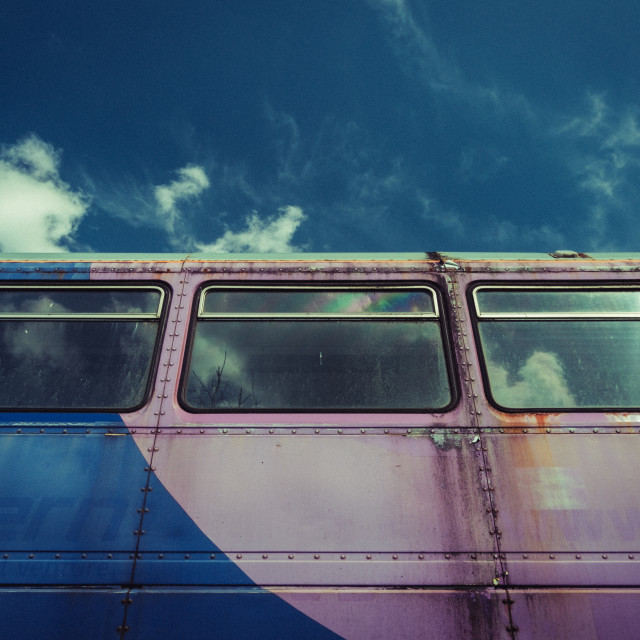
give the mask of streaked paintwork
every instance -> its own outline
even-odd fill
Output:
[[[134,496],[125,518],[139,518],[130,534],[136,546],[123,562],[133,569],[127,582],[110,573],[110,589],[72,591],[77,611],[114,628],[113,595],[127,589],[118,624],[130,626],[126,638],[201,637],[214,627],[222,637],[353,638],[632,638],[640,620],[640,528],[637,455],[640,414],[592,412],[507,414],[486,403],[466,289],[475,282],[638,282],[640,255],[588,256],[558,260],[548,254],[483,256],[429,253],[358,256],[169,256],[166,263],[154,256],[53,256],[56,267],[47,266],[44,256],[5,256],[0,262],[2,279],[87,277],[97,280],[132,282],[161,280],[171,285],[173,293],[154,393],[143,409],[122,415],[130,436],[109,435],[104,414],[94,414],[84,422],[54,414],[12,414],[0,438],[14,495],[37,479],[52,493],[75,490],[78,501],[94,494],[91,482],[74,484],[60,471],[75,437],[77,457],[87,467],[68,478],[100,477],[109,491]],[[194,292],[203,282],[302,283],[434,284],[444,295],[460,398],[450,411],[437,414],[189,414],[177,404],[177,387]],[[0,512],[11,554],[23,554],[12,567],[47,566],[40,553],[52,553],[54,562],[67,562],[67,553],[112,554],[113,566],[129,546],[114,539],[105,545],[88,533],[76,549],[64,548],[71,515],[50,509],[43,520],[41,547],[8,540],[7,511]],[[5,590],[0,591],[0,607],[6,616],[14,607],[38,607],[43,617],[55,624],[53,608],[66,601],[62,591]],[[27,636],[39,626],[22,614],[13,618]],[[112,463],[100,462],[112,442],[117,443]],[[12,569],[4,584],[26,575]],[[80,584],[62,575],[56,585]]]

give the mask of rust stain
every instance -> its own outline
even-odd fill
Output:
[[[549,443],[547,437],[537,435],[534,437],[529,437],[523,436],[515,438],[510,438],[508,442],[508,447],[511,451],[511,455],[515,466],[520,467],[553,467],[555,464]]]

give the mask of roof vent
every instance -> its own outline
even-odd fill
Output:
[[[557,250],[549,255],[553,256],[551,257],[564,259],[571,258],[577,258],[581,257],[577,252],[570,250]]]

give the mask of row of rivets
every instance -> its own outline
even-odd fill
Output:
[[[338,554],[341,560],[361,558],[363,557],[367,560],[372,560],[374,555],[370,553],[362,555],[356,554]],[[423,553],[415,555],[409,554],[403,559],[411,559],[411,557],[416,557],[420,560],[424,560],[426,556]],[[127,555],[131,559],[143,559],[143,553],[131,553]],[[469,558],[476,561],[479,553],[470,553]],[[27,554],[27,559],[36,559],[36,554],[32,552]],[[319,561],[323,556],[319,553],[315,553],[312,558]],[[237,553],[234,557],[239,560],[245,558],[245,554]],[[160,553],[156,555],[158,559],[166,559],[166,553]],[[108,553],[103,556],[107,559],[113,559],[114,553]],[[218,557],[215,553],[211,553],[208,558],[214,561]],[[450,553],[446,553],[442,556],[448,560],[454,556]],[[12,557],[10,553],[3,553],[3,559],[9,559]],[[88,553],[83,553],[79,555],[81,559],[88,559]],[[61,559],[63,554],[56,553],[52,556],[56,559]],[[270,557],[268,553],[262,553],[261,558],[266,560]],[[291,560],[296,558],[295,554],[289,553],[286,557]],[[400,559],[399,554],[392,554],[390,557],[394,560]],[[191,559],[191,554],[188,553],[183,555],[184,559]],[[64,555],[68,558],[72,558],[74,554],[68,553]],[[629,554],[628,559],[635,559],[635,554]],[[608,555],[602,553],[602,559],[607,559]],[[46,557],[47,554],[39,553],[39,557]],[[522,555],[525,560],[529,557],[526,553]],[[493,554],[494,559],[498,558],[498,554]],[[500,558],[505,558],[505,554],[500,554]],[[551,560],[555,558],[555,555],[550,555]],[[582,557],[576,554],[576,558],[580,559]],[[19,557],[14,554],[14,558]],[[141,534],[146,533],[143,530]],[[137,534],[138,530],[133,533]],[[324,555],[325,558],[330,556]]]

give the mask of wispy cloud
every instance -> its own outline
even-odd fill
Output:
[[[209,180],[203,168],[196,165],[189,165],[177,171],[178,178],[167,185],[155,186],[154,193],[159,212],[170,235],[175,234],[175,222],[181,216],[180,205],[185,202],[191,201],[198,198],[210,185]]]
[[[472,79],[463,71],[451,54],[444,54],[438,47],[426,26],[424,16],[422,20],[417,19],[408,0],[369,0],[370,6],[379,13],[388,26],[393,46],[405,72],[430,88],[434,94],[448,97],[461,101],[476,110],[490,108],[495,115],[503,116],[507,113],[517,112],[521,117],[533,118],[533,111],[525,96],[511,91],[505,91],[498,86],[489,82]],[[427,12],[422,8],[422,15]]]
[[[82,218],[87,212],[90,202],[85,194],[74,190],[60,178],[59,171],[61,153],[33,134],[12,145],[3,147],[0,153],[0,249],[6,252],[58,252],[68,250],[72,243],[72,237]]]
[[[610,106],[603,95],[590,94],[588,98],[588,106],[586,112],[571,118],[556,131],[557,136],[567,147],[567,164],[579,189],[583,192],[588,214],[586,225],[590,232],[592,245],[597,249],[605,250],[610,247],[609,237],[611,228],[624,226],[636,222],[638,205],[640,201],[640,131],[638,124],[639,112],[636,106],[617,109]]]
[[[293,237],[301,223],[305,220],[305,215],[300,207],[286,206],[279,209],[279,214],[262,220],[256,211],[246,219],[245,229],[235,232],[227,229],[223,235],[211,244],[195,243],[198,251],[221,253],[250,252],[266,253],[277,252],[291,252],[301,249],[292,243]]]

